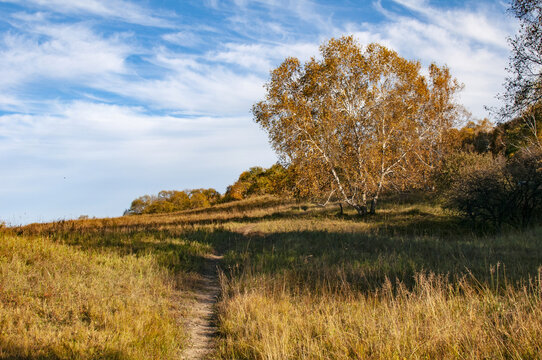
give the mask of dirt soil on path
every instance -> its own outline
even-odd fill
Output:
[[[209,255],[206,262],[202,280],[200,285],[195,292],[195,302],[192,308],[192,315],[186,324],[188,332],[190,336],[190,346],[184,353],[182,358],[186,360],[194,360],[205,359],[211,354],[214,349],[217,332],[215,305],[220,294],[220,286],[218,276],[218,266],[222,257],[214,255]]]

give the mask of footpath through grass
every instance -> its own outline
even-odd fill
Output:
[[[12,230],[0,234],[0,359],[178,359],[188,340],[183,327],[183,319],[189,316],[190,290],[197,280],[202,255],[210,251],[208,246],[188,241],[178,237],[164,237],[154,231],[120,233],[111,228],[59,229],[63,225],[53,224],[43,233],[18,235]],[[24,228],[23,232],[34,232]]]
[[[0,236],[0,358],[103,359],[177,359],[189,342],[182,325],[190,315],[191,292],[197,284],[205,253],[224,254],[221,275],[222,296],[217,306],[219,333],[214,359],[390,359],[415,358],[540,359],[542,352],[542,228],[499,235],[474,233],[468,225],[428,203],[386,205],[377,215],[360,220],[352,213],[340,216],[335,209],[308,208],[270,198],[260,198],[209,209],[162,215],[62,222],[12,229]]]

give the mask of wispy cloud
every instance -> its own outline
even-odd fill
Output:
[[[1,0],[5,2],[11,2],[31,8],[44,9],[53,12],[66,14],[88,16],[90,15],[120,20],[125,22],[130,23],[148,26],[163,27],[172,27],[174,22],[162,15],[174,16],[173,12],[166,14],[135,4],[134,2],[122,0],[20,0]]]
[[[226,184],[233,182],[241,169],[258,164],[268,166],[276,160],[271,150],[260,145],[266,142],[265,135],[253,124],[248,124],[244,117],[205,117],[189,118],[154,115],[139,107],[130,107],[91,102],[76,101],[68,103],[57,103],[55,113],[33,115],[13,114],[0,116],[0,164],[11,171],[3,173],[0,190],[0,218],[14,223],[72,217],[84,214],[118,216],[135,196],[167,189],[180,189],[200,186],[215,187],[223,191]]]
[[[25,32],[7,32],[0,35],[0,88],[5,92],[9,91],[13,94],[26,92],[23,86],[42,81],[64,81],[75,82],[80,85],[90,82],[92,78],[105,74],[122,74],[127,72],[125,60],[133,49],[128,44],[124,35],[118,34],[107,37],[97,35],[88,25],[80,23],[74,24],[57,24],[46,21],[36,23],[24,23]],[[12,94],[8,98],[12,104],[18,103]]]
[[[310,37],[315,34],[315,30],[319,33],[330,33],[334,28],[332,16],[321,10],[317,2],[309,0],[229,0],[225,1],[206,1],[207,6],[226,13],[230,28],[243,37],[257,41],[264,39],[273,39],[289,40]]]
[[[392,0],[423,16],[424,22],[437,25],[438,27],[462,37],[471,41],[478,42],[487,46],[495,46],[505,50],[509,49],[505,38],[515,30],[515,23],[505,16],[505,8],[502,3],[491,6],[483,3],[472,9],[437,9],[429,4],[427,0]]]
[[[212,115],[220,117],[243,114],[248,116],[251,105],[256,98],[263,95],[263,87],[264,79],[253,74],[240,74],[219,64],[200,64],[196,67],[190,66],[190,61],[185,62],[163,57],[159,60],[163,65],[170,67],[167,75],[157,79],[141,79],[136,82],[117,76],[106,77],[95,79],[93,86],[111,91],[124,97],[132,98],[144,103],[152,109],[160,109],[188,115]]]
[[[303,60],[307,60],[312,56],[316,55],[318,51],[318,46],[316,43],[302,42],[290,44],[276,43],[260,44],[226,43],[222,49],[211,52],[207,56],[208,59],[212,59],[237,66],[246,69],[250,69],[254,72],[267,75],[270,70],[287,57],[295,56]]]
[[[169,33],[162,35],[162,39],[168,42],[181,46],[190,47],[201,43],[202,40],[200,36],[193,32],[189,31],[181,31],[173,33]]]

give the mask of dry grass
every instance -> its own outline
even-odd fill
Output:
[[[522,233],[494,234],[475,234],[468,224],[461,223],[437,207],[424,204],[405,204],[388,207],[377,215],[361,221],[350,216],[340,217],[331,212],[313,213],[286,218],[276,217],[253,223],[232,222],[223,225],[223,229],[239,235],[226,245],[226,267],[222,277],[223,297],[219,307],[221,338],[216,358],[221,359],[537,359],[542,358],[542,228],[537,228]]]
[[[262,196],[237,202],[223,204],[208,208],[189,210],[172,213],[125,216],[114,218],[75,220],[62,220],[50,223],[38,223],[12,228],[15,233],[24,235],[51,234],[56,236],[60,234],[89,233],[128,233],[170,230],[183,231],[187,229],[192,229],[207,225],[217,225],[234,221],[258,221],[278,215],[286,218],[295,206],[293,201],[280,199],[270,196]]]
[[[153,256],[121,256],[110,253],[79,250],[69,246],[55,243],[44,237],[17,237],[0,234],[0,358],[51,359],[125,359],[167,359],[175,356],[184,340],[184,335],[176,320],[180,311],[179,305],[171,301],[176,295],[174,278],[165,270],[159,266]]]
[[[224,254],[221,280],[223,295],[217,307],[220,333],[215,359],[401,359],[405,358],[542,359],[542,228],[497,235],[476,229],[427,202],[386,203],[377,215],[361,219],[351,212],[338,216],[336,207],[324,209],[266,197],[205,209],[169,214],[58,222],[8,229],[0,237],[0,359],[45,358],[175,359],[189,340],[183,334],[183,319],[189,316],[191,289],[197,285],[205,255],[215,252]]]
[[[416,278],[416,284],[411,290],[400,284],[386,282],[376,291],[368,293],[349,291],[312,294],[308,292],[292,293],[279,288],[263,289],[266,280],[260,278],[259,285],[248,290],[232,281],[225,280],[223,284],[228,291],[220,306],[220,320],[223,336],[217,357],[223,359],[448,359],[539,359],[542,353],[542,303],[539,296],[540,288],[531,286],[518,290],[510,288],[499,294],[486,287],[477,287],[467,280],[454,283],[433,275],[425,276],[420,274]]]

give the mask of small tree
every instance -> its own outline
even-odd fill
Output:
[[[125,214],[128,215],[134,214],[136,215],[143,214],[145,210],[153,201],[152,197],[148,195],[144,195],[132,201],[130,208],[125,211]]]
[[[182,210],[189,209],[190,207],[190,199],[188,194],[184,191],[173,191],[173,192],[169,198],[169,200],[173,205],[176,210]]]
[[[542,102],[542,2],[539,0],[512,0],[510,10],[520,22],[520,27],[517,35],[509,39],[512,50],[508,69],[511,75],[506,81],[505,85],[506,91],[503,96],[506,103],[501,110],[501,115],[505,118],[511,118],[528,113],[531,107]]]
[[[299,193],[325,199],[336,196],[362,214],[367,213],[370,202],[370,212],[374,212],[380,194],[386,188],[400,188],[407,184],[420,179],[420,173],[426,168],[433,168],[446,152],[446,131],[453,125],[460,109],[454,102],[454,95],[461,87],[450,75],[448,68],[430,65],[428,77],[423,77],[419,63],[401,58],[397,53],[377,44],[371,44],[363,50],[350,36],[332,40],[321,46],[321,61],[313,58],[302,66],[297,58],[288,58],[276,69],[272,71],[265,100],[253,105],[254,119],[268,132],[271,144],[285,162],[290,164],[295,171]]]
[[[197,190],[192,190],[190,193],[190,208],[203,208],[211,206],[209,200],[203,191],[203,189],[195,189]]]

